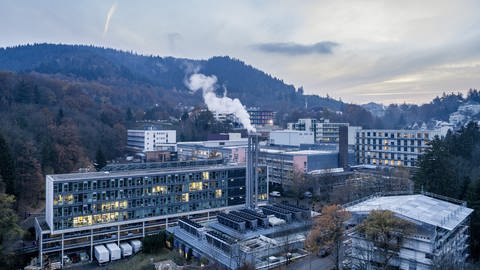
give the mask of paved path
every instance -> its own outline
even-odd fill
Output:
[[[290,270],[329,270],[333,268],[334,264],[331,257],[328,257],[322,258],[312,255],[310,255],[292,264],[288,265],[287,269]]]

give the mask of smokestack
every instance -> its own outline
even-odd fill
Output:
[[[259,141],[259,135],[251,132],[248,136],[247,162],[246,173],[246,201],[245,203],[247,208],[256,209],[258,205],[257,206],[258,198],[258,176],[257,169],[258,163]]]

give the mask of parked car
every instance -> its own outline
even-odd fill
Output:
[[[305,192],[303,193],[305,194],[303,194],[305,198],[312,198],[313,194],[309,191]]]
[[[320,248],[318,252],[318,256],[323,257],[321,258],[329,256],[331,253],[331,247],[327,246]]]
[[[282,194],[278,191],[272,191],[270,194],[270,196],[276,197],[280,197],[281,195]]]

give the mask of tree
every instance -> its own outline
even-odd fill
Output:
[[[13,159],[9,148],[5,140],[0,133],[0,175],[3,180],[5,191],[8,194],[15,195],[17,191],[16,192],[15,185],[15,168]]]
[[[104,167],[107,165],[107,161],[104,154],[100,148],[97,151],[95,159],[95,167],[97,171],[99,171]]]
[[[5,269],[10,269],[8,265],[11,261],[11,254],[8,254],[8,248],[11,244],[7,241],[14,239],[22,233],[21,228],[17,224],[17,216],[14,212],[13,207],[15,200],[14,196],[5,194],[0,194],[0,269],[4,269],[2,268],[5,267]]]
[[[308,249],[316,253],[321,249],[328,249],[332,251],[334,261],[336,269],[341,269],[340,253],[344,236],[345,227],[344,223],[351,217],[351,214],[339,205],[330,205],[322,208],[322,212],[321,216],[317,217],[311,231],[306,240],[306,245]]]
[[[143,244],[143,249],[145,253],[156,253],[158,252],[165,247],[166,234],[165,231],[162,231],[157,234],[153,235],[149,235],[147,236],[142,240]]]
[[[361,224],[359,225],[358,230],[364,236],[367,241],[367,246],[372,245],[374,246],[375,254],[371,254],[373,258],[377,258],[375,262],[379,264],[381,269],[388,269],[390,263],[398,254],[404,242],[404,240],[414,233],[415,227],[413,223],[402,219],[395,216],[393,212],[386,210],[373,210]]]

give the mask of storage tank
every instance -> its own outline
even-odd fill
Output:
[[[105,246],[103,245],[98,245],[94,247],[94,253],[95,257],[99,264],[103,264],[109,262],[110,259],[109,252]]]
[[[132,246],[130,244],[126,243],[122,243],[121,242],[120,247],[122,253],[122,257],[126,257],[132,255]]]
[[[142,242],[138,240],[131,240],[130,243],[131,247],[132,245],[133,253],[135,253],[139,252],[142,248]]]
[[[106,243],[106,248],[107,248],[110,254],[110,260],[112,261],[116,260],[121,259],[121,251],[117,244],[113,243],[108,243],[107,245]]]

